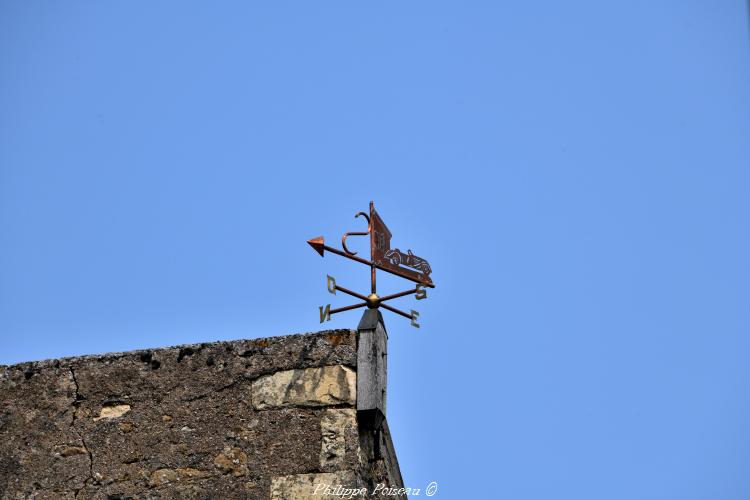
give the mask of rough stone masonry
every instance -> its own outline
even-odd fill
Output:
[[[372,491],[377,483],[404,487],[385,419],[372,417],[372,408],[357,408],[358,366],[369,363],[367,353],[358,353],[358,333],[353,330],[333,330],[310,334],[192,345],[0,366],[0,498],[5,499],[87,499],[206,498],[291,499],[342,498],[334,494],[326,495],[325,485]]]

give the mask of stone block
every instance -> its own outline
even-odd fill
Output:
[[[349,368],[341,365],[281,371],[273,374],[261,377],[252,383],[251,390],[253,408],[257,410],[295,406],[322,406],[346,404],[353,406],[356,402],[356,372]]]
[[[355,466],[358,459],[358,436],[356,416],[356,409],[330,409],[325,411],[321,420],[321,431],[322,439],[321,443],[320,462],[322,469],[339,468],[349,459],[350,465]],[[351,456],[347,457],[347,450]]]
[[[367,489],[358,479],[353,471],[340,471],[334,473],[300,474],[275,477],[271,483],[270,496],[271,500],[308,500],[312,499],[329,500],[339,500],[343,498],[367,498]]]

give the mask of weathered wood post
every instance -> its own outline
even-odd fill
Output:
[[[387,359],[387,333],[383,323],[382,315],[378,309],[368,309],[363,315],[358,327],[357,366],[357,409],[359,421],[374,429],[379,428],[386,415]]]
[[[360,445],[365,455],[372,461],[382,464],[384,476],[390,478],[391,484],[397,487],[403,487],[403,480],[393,445],[386,417],[387,375],[387,332],[385,328],[382,315],[378,309],[368,309],[363,315],[358,326],[357,353],[357,418],[360,431]],[[407,495],[398,494],[393,497],[405,500]]]

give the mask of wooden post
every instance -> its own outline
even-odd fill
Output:
[[[386,414],[387,360],[387,334],[380,311],[376,309],[368,309],[364,314],[358,326],[357,381],[357,410],[360,421],[367,424],[373,429],[379,428]]]
[[[357,417],[359,424],[360,448],[371,462],[379,461],[384,468],[384,475],[378,476],[378,482],[386,481],[390,487],[404,488],[403,480],[393,445],[386,418],[387,345],[387,335],[382,316],[378,309],[368,309],[364,314],[358,326],[357,361]],[[397,500],[407,500],[407,495],[396,495]],[[370,484],[370,488],[375,488],[375,484]]]

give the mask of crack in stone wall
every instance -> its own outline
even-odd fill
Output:
[[[84,482],[84,487],[75,490],[74,494],[74,498],[78,498],[79,494],[88,483],[94,480],[93,465],[93,455],[88,447],[82,434],[78,430],[75,425],[76,423],[78,404],[81,399],[86,399],[81,397],[80,393],[80,389],[75,375],[75,371],[73,367],[69,367],[71,378],[75,388],[71,404],[73,407],[70,427],[76,434],[79,438],[82,446],[85,451],[89,461],[89,477]]]

